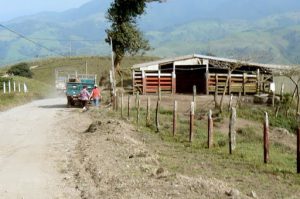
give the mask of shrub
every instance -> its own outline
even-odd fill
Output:
[[[30,69],[30,68],[27,63],[21,63],[17,64],[11,67],[8,71],[8,73],[16,76],[20,76],[30,78],[32,78],[33,74],[31,70]]]
[[[10,78],[4,77],[0,77],[0,88],[2,91],[3,87],[3,82],[9,83],[8,82],[8,81],[12,81],[12,79]]]

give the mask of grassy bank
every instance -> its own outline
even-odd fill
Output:
[[[166,108],[170,104],[162,104],[160,112],[160,130],[157,134],[154,120],[155,116],[155,110],[151,109],[151,124],[146,127],[146,110],[144,105],[141,109],[140,118],[138,128],[142,138],[146,143],[157,152],[159,156],[160,164],[169,171],[179,174],[187,175],[191,177],[204,176],[210,178],[215,178],[225,182],[235,187],[244,193],[250,194],[252,190],[256,192],[259,198],[297,198],[299,196],[300,181],[299,176],[296,172],[296,164],[295,147],[296,137],[292,135],[286,135],[280,134],[277,138],[272,130],[274,126],[285,127],[289,127],[284,120],[282,125],[271,122],[271,131],[270,152],[270,160],[268,164],[263,164],[263,146],[262,121],[258,118],[254,118],[258,111],[273,111],[271,107],[267,107],[263,110],[258,109],[250,111],[249,107],[244,106],[244,108],[238,110],[238,115],[243,115],[249,119],[245,122],[237,126],[237,147],[231,156],[229,155],[228,142],[228,114],[224,114],[225,118],[219,122],[214,122],[214,146],[211,150],[207,148],[207,120],[196,114],[194,140],[191,144],[188,140],[189,136],[189,115],[187,111],[178,114],[178,127],[175,137],[172,136],[172,110]],[[131,111],[130,121],[136,126],[136,115],[137,111],[133,108]],[[120,111],[111,113],[113,117],[120,117]],[[126,106],[123,113],[127,116]],[[283,142],[284,138],[291,141]],[[247,117],[250,113],[253,117]]]
[[[27,103],[33,100],[40,99],[53,96],[55,95],[53,88],[49,85],[40,81],[35,80],[22,77],[12,77],[11,82],[15,81],[16,83],[16,92],[13,92],[14,87],[13,89],[13,84],[11,84],[11,93],[9,93],[3,94],[3,90],[0,91],[0,111],[6,110],[13,107]],[[27,94],[23,92],[23,86],[24,82],[27,86],[28,90]],[[18,83],[22,84],[21,85],[21,90],[22,90],[19,94],[18,89]],[[6,91],[8,92],[8,88]]]

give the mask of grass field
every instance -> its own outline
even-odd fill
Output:
[[[207,119],[202,113],[207,111],[212,105],[207,106],[198,96],[199,101],[197,105],[198,109],[196,113],[194,139],[192,143],[188,142],[189,132],[189,120],[188,103],[192,98],[186,97],[187,102],[183,103],[182,96],[163,96],[160,113],[160,131],[156,133],[155,120],[155,96],[151,96],[152,105],[151,114],[151,124],[146,128],[146,98],[141,96],[141,110],[138,128],[148,145],[155,149],[159,155],[162,166],[175,173],[180,173],[190,176],[204,176],[210,178],[215,178],[227,182],[245,193],[256,192],[260,198],[289,198],[293,195],[296,199],[299,195],[300,181],[299,177],[296,173],[296,160],[295,149],[296,137],[291,134],[284,134],[275,132],[275,127],[287,127],[286,123],[290,118],[281,118],[283,123],[277,124],[271,123],[270,160],[268,164],[263,164],[263,117],[249,117],[249,115],[257,115],[266,111],[271,115],[274,110],[270,107],[253,107],[251,109],[243,103],[244,108],[238,109],[237,142],[237,147],[231,156],[229,155],[228,142],[228,118],[229,114],[225,112],[223,120],[214,122],[214,145],[212,149],[208,149],[207,144]],[[172,109],[170,105],[175,98],[180,101],[179,106],[183,106],[182,110],[178,114],[177,132],[174,138],[172,135]],[[130,120],[136,126],[137,111],[134,107],[134,97],[132,97],[132,105]],[[111,113],[116,117],[120,117],[120,111]],[[127,105],[124,109],[124,118],[127,118]],[[272,115],[271,121],[275,120]]]
[[[12,77],[11,80],[11,93],[8,93],[4,94],[2,88],[0,91],[0,111],[6,110],[12,107],[13,107],[24,104],[36,99],[40,99],[48,97],[52,97],[56,95],[55,94],[53,87],[40,81],[35,80],[22,77]],[[24,94],[23,88],[23,84],[25,83],[26,84],[28,88],[28,92]],[[16,92],[14,92],[13,85],[14,80],[16,83]],[[20,83],[21,85],[21,91],[19,94],[18,88],[18,84]],[[8,87],[6,91],[8,92]]]

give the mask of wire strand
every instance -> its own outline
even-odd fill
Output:
[[[18,32],[2,24],[0,24],[0,28],[1,27],[14,34],[17,35],[25,40],[27,40],[27,41],[32,43],[41,48],[53,53],[54,54],[60,56],[65,57],[64,55],[53,50],[44,45],[41,44],[33,40]]]

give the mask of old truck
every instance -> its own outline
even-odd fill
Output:
[[[88,91],[91,92],[93,88],[96,83],[96,80],[97,76],[95,75],[79,74],[75,74],[75,76],[69,76],[68,80],[66,84],[66,89],[67,103],[68,107],[70,107],[74,106],[80,102],[80,92],[83,88],[83,86],[87,86]]]

